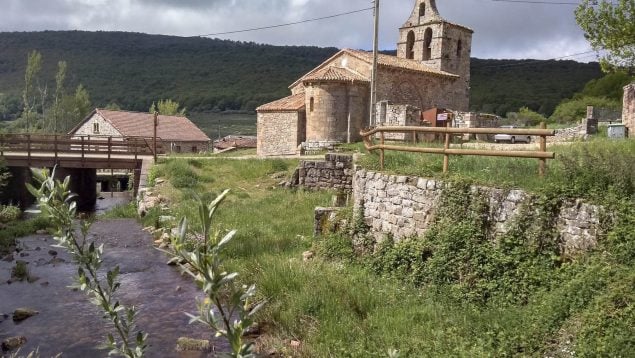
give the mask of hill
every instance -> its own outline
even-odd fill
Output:
[[[67,60],[69,72],[68,83],[71,88],[81,83],[88,89],[94,105],[99,106],[116,103],[123,108],[133,110],[147,110],[153,101],[164,98],[173,98],[192,111],[227,110],[252,110],[258,105],[287,95],[290,83],[335,53],[338,49],[300,46],[276,46],[214,39],[181,37],[119,32],[47,31],[0,33],[0,92],[18,99],[23,85],[27,54],[34,49],[43,54],[43,86],[47,85],[50,93],[55,84],[54,79],[57,61]],[[561,100],[570,97],[590,80],[601,76],[599,65],[595,63],[585,64],[572,61],[536,61],[529,65],[519,65],[524,61],[512,60],[490,60],[472,59],[472,109],[501,114],[525,106],[548,115]]]

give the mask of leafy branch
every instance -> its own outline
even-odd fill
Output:
[[[229,341],[232,351],[228,356],[235,357],[253,357],[252,349],[253,343],[244,341],[243,337],[248,328],[254,323],[254,315],[264,306],[264,301],[252,306],[251,301],[255,294],[255,286],[238,285],[235,281],[239,274],[226,272],[223,268],[221,254],[224,247],[228,244],[235,234],[235,229],[221,237],[221,232],[212,230],[213,218],[218,206],[224,199],[230,190],[226,190],[207,206],[201,199],[199,206],[199,216],[202,223],[202,242],[193,250],[188,250],[186,243],[188,232],[188,222],[185,217],[179,223],[178,234],[171,238],[172,251],[161,250],[172,257],[171,261],[179,263],[182,270],[194,278],[205,294],[205,299],[197,302],[198,310],[198,315],[187,314],[191,318],[190,323],[197,322],[205,324],[215,331],[217,337],[223,336]]]
[[[38,189],[28,183],[26,188],[37,198],[41,212],[50,219],[56,231],[54,238],[57,243],[54,247],[64,248],[72,257],[78,268],[75,287],[84,292],[90,297],[90,301],[104,311],[104,318],[109,320],[114,326],[114,332],[107,335],[106,347],[110,349],[109,355],[116,355],[131,358],[143,357],[146,347],[147,334],[140,331],[133,333],[136,329],[135,321],[137,312],[134,306],[128,307],[123,306],[114,296],[120,286],[118,279],[120,271],[119,266],[107,271],[105,281],[99,278],[99,274],[103,261],[103,245],[96,246],[94,242],[87,239],[91,223],[82,220],[79,225],[79,234],[74,222],[77,212],[73,194],[69,190],[69,176],[62,182],[53,179],[53,175],[44,170],[42,172],[34,171],[34,176],[41,184]]]

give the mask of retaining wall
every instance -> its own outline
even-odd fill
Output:
[[[389,233],[397,240],[424,234],[433,220],[443,190],[447,184],[441,181],[409,176],[396,176],[362,170],[357,170],[354,175],[353,186],[354,205],[356,213],[363,209],[365,222],[378,240]],[[562,247],[565,254],[574,254],[581,251],[585,251],[595,246],[600,223],[601,208],[578,200],[571,200],[563,203],[557,216],[556,221]],[[491,231],[496,235],[505,234],[520,212],[522,205],[536,199],[522,190],[507,190],[474,186],[471,190],[479,192],[487,198],[489,205],[488,219],[491,223]]]

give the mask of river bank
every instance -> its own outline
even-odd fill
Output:
[[[0,314],[10,314],[17,308],[25,307],[38,311],[37,315],[19,323],[13,322],[10,318],[0,321],[0,341],[12,336],[24,336],[28,339],[21,352],[27,352],[39,347],[41,356],[51,356],[63,352],[65,357],[80,357],[106,355],[107,351],[96,349],[97,345],[104,341],[106,332],[99,308],[91,304],[83,293],[73,291],[67,287],[73,283],[76,267],[64,251],[50,246],[55,243],[50,235],[30,235],[19,240],[12,261],[0,261]],[[177,269],[166,265],[167,257],[153,247],[152,236],[144,231],[136,221],[131,219],[105,219],[95,223],[91,229],[89,237],[104,246],[104,269],[119,264],[121,269],[121,287],[118,298],[126,305],[135,305],[139,310],[138,321],[139,328],[150,334],[148,356],[173,357],[212,357],[213,353],[182,354],[175,351],[176,342],[179,337],[213,340],[211,331],[199,325],[188,325],[189,318],[183,313],[196,311],[196,298],[200,297],[200,292],[194,283],[186,277],[181,276]],[[26,262],[31,282],[26,281],[11,282],[11,271],[18,259]],[[225,351],[224,342],[212,342],[217,350]]]

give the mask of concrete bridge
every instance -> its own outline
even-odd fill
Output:
[[[9,169],[11,176],[8,187],[4,188],[0,200],[4,202],[11,202],[25,207],[33,203],[33,199],[24,184],[32,181],[30,168],[56,168],[55,178],[62,179],[69,175],[71,179],[71,191],[78,194],[77,204],[80,211],[89,211],[94,208],[96,201],[97,169],[129,170],[134,173],[134,191],[136,195],[141,178],[158,154],[162,154],[161,141],[151,137],[103,137],[27,134],[0,134],[0,155]]]

